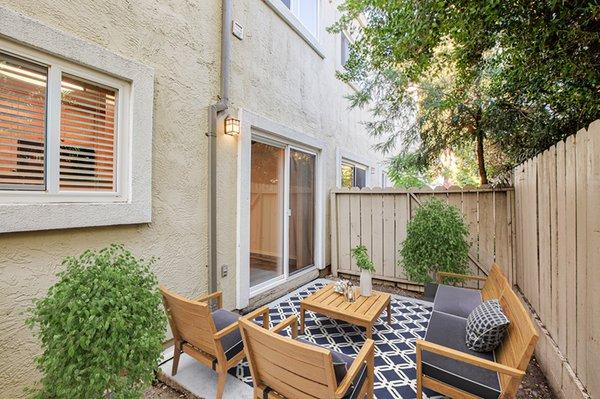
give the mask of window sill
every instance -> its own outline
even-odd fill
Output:
[[[302,24],[280,0],[263,0],[266,4],[296,32],[323,60],[325,57],[324,50],[315,36],[306,29]]]
[[[154,92],[154,72],[152,68],[113,53],[107,49],[57,30],[0,5],[0,37],[63,59],[74,66],[82,65],[131,83],[132,91],[131,99],[127,112],[127,119],[131,127],[130,143],[124,157],[131,165],[123,176],[123,188],[117,195],[113,193],[87,193],[73,192],[56,194],[29,192],[0,192],[0,233],[132,224],[151,223],[152,149]]]

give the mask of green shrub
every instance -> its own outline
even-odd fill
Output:
[[[375,271],[374,265],[368,254],[367,248],[363,245],[360,245],[353,248],[351,252],[352,256],[356,259],[357,267],[362,270],[366,270],[372,273]]]
[[[39,369],[43,375],[40,388],[34,392],[36,398],[68,398],[72,399],[119,398],[139,398],[152,381],[161,355],[166,322],[156,277],[150,270],[154,260],[137,259],[120,245],[114,245],[96,252],[88,250],[79,257],[67,257],[62,263],[66,269],[58,274],[59,282],[50,288],[46,297],[35,301],[27,323],[40,338],[43,352],[36,360]]]
[[[432,198],[420,206],[408,224],[407,231],[407,236],[400,251],[401,258],[399,262],[406,272],[409,278],[413,281],[421,283],[432,282],[432,276],[438,271],[444,271],[464,274],[468,272],[469,231],[460,211],[456,208],[436,198]]]

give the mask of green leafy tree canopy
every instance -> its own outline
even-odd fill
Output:
[[[329,31],[340,32],[355,26],[358,19],[363,25],[358,39],[351,45],[349,60],[338,77],[360,89],[350,97],[352,106],[369,107],[374,119],[366,123],[371,134],[380,139],[379,149],[386,153],[396,148],[402,153],[414,153],[422,168],[433,164],[443,150],[469,145],[476,152],[479,176],[482,185],[488,181],[485,153],[487,148],[504,153],[492,159],[494,172],[498,172],[534,155],[600,117],[600,1],[512,0],[463,0],[455,1],[433,0],[346,0],[340,7],[343,16]]]

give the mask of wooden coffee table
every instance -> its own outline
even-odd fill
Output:
[[[373,326],[376,320],[385,308],[387,308],[387,318],[388,324],[391,324],[391,295],[383,292],[373,291],[371,296],[365,297],[359,294],[360,290],[356,286],[356,301],[352,303],[347,302],[344,295],[335,292],[333,284],[329,284],[301,301],[300,306],[300,333],[304,333],[305,323],[305,311],[308,310],[366,328],[367,337],[371,340]]]

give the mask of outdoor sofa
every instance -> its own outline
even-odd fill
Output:
[[[440,284],[435,292],[434,307],[424,340],[418,340],[416,346],[417,378],[417,398],[421,399],[423,386],[452,398],[513,398],[525,373],[539,335],[526,309],[511,287],[498,265],[493,264],[488,277],[474,276],[467,276],[441,272],[437,275],[439,283],[445,278],[486,281],[482,290],[463,288]],[[482,353],[469,350],[466,344],[466,331],[467,317],[473,309],[483,302],[491,299],[498,299],[504,313],[510,321],[508,331],[499,347],[494,352]]]

